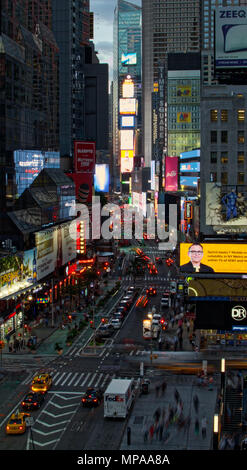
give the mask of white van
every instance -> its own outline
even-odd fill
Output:
[[[126,418],[133,402],[135,395],[135,386],[134,379],[112,379],[105,392],[104,393],[104,418]]]

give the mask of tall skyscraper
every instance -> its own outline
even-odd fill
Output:
[[[141,43],[142,39],[141,14],[141,7],[124,0],[119,0],[114,12],[113,45],[114,50],[113,57],[113,159],[116,170],[115,176],[119,175],[120,157],[119,132],[119,99],[121,95],[121,87],[125,78],[129,74],[133,79],[135,87],[135,96],[138,101],[138,113],[136,126],[138,130],[138,135],[141,135],[141,130],[142,126],[141,119],[141,96],[142,92],[141,85],[142,66],[141,68],[142,59],[141,55],[142,51]],[[140,151],[140,145],[137,144],[137,152]]]
[[[199,52],[201,45],[200,23],[201,19],[201,11],[200,7],[201,3],[199,0],[176,0],[168,2],[164,0],[143,0],[142,5],[142,74],[143,78],[142,99],[143,104],[142,108],[143,112],[143,147],[145,162],[145,166],[150,166],[152,151],[152,94],[154,87],[154,83],[159,82],[159,67],[163,65],[166,71],[167,67],[167,54],[170,52]],[[166,85],[165,88],[164,105],[165,111],[165,127],[167,124]],[[167,133],[165,133],[165,138],[163,143],[163,147],[165,154],[167,151]]]
[[[58,46],[51,30],[51,0],[44,2],[40,0],[15,0],[11,1],[3,0],[1,4],[0,19],[1,34],[0,39],[0,48],[1,52],[0,63],[1,102],[0,127],[0,207],[4,209],[11,207],[16,197],[16,189],[14,154],[14,150],[58,151],[59,147],[58,59]]]
[[[59,63],[60,111],[60,146],[61,156],[72,156],[73,148],[73,140],[85,138],[84,131],[84,85],[83,66],[85,62],[86,49],[85,46],[89,46],[90,40],[90,23],[89,0],[52,0],[52,26],[55,37],[59,46]]]

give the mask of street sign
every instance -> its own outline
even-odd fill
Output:
[[[33,426],[34,424],[34,419],[33,417],[29,417],[25,419],[26,425],[28,427]]]

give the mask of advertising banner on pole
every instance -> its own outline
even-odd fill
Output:
[[[177,191],[178,189],[178,157],[172,157],[166,156],[165,159],[165,191]]]

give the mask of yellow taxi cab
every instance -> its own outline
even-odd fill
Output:
[[[52,384],[52,377],[47,373],[43,373],[34,377],[33,382],[32,380],[31,390],[35,392],[39,392],[44,393],[48,390],[49,390]]]
[[[5,430],[7,434],[21,434],[25,433],[26,429],[26,418],[32,416],[28,413],[18,412],[13,414],[12,414],[6,426]]]

